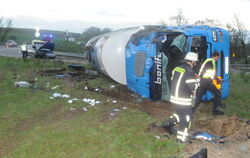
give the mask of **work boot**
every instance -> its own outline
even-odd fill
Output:
[[[217,109],[212,112],[214,116],[215,115],[224,115],[224,112]]]

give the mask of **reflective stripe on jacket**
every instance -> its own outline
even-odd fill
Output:
[[[192,93],[198,86],[198,81],[195,77],[195,74],[193,70],[189,64],[183,63],[183,64],[178,67],[177,67],[172,71],[171,84],[171,89],[170,102],[174,103],[174,104],[190,106],[192,105]]]
[[[202,78],[212,79],[212,81],[215,77],[216,73],[216,64],[214,59],[213,58],[210,58],[206,59],[204,63],[202,65],[199,72],[198,76]]]

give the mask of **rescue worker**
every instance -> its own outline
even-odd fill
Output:
[[[182,64],[174,69],[172,72],[171,83],[171,89],[170,102],[174,105],[175,113],[162,125],[172,133],[177,135],[177,140],[184,142],[187,140],[188,133],[188,129],[191,127],[192,111],[192,98],[193,93],[198,87],[198,81],[195,76],[193,69],[198,59],[198,54],[197,54],[193,52],[188,52],[190,53],[187,53]],[[177,125],[178,123],[179,127],[177,128],[173,126]]]
[[[223,115],[224,113],[224,112],[219,110],[218,107],[224,104],[221,104],[221,93],[219,89],[217,89],[213,83],[214,78],[215,80],[216,74],[216,61],[218,61],[220,57],[220,56],[219,52],[214,52],[211,58],[206,59],[203,64],[202,64],[198,75],[200,79],[200,86],[198,89],[198,90],[197,94],[193,111],[195,111],[198,107],[202,100],[203,95],[204,95],[207,90],[211,91],[214,95],[213,103],[212,108],[212,113],[215,115]]]
[[[28,54],[27,49],[27,44],[25,43],[24,42],[22,46],[21,44],[21,50],[23,57],[23,58],[27,58]]]

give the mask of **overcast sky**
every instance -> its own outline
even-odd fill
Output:
[[[103,28],[108,27],[115,29],[146,24],[158,24],[163,20],[167,21],[170,16],[175,16],[179,8],[181,8],[185,16],[190,23],[207,18],[220,20],[224,24],[232,22],[234,13],[240,15],[240,20],[243,22],[247,29],[250,29],[250,0],[69,0],[71,1],[63,0],[0,0],[0,17],[4,17],[13,19],[14,27],[34,28],[37,24],[43,29],[49,29],[65,31],[67,29],[72,32],[83,32],[84,29],[91,26],[95,26]]]

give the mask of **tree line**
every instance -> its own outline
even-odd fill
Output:
[[[235,14],[233,18],[233,22],[232,23],[228,23],[226,26],[229,31],[231,36],[231,41],[230,39],[231,45],[230,50],[232,57],[232,61],[236,62],[237,61],[241,63],[245,63],[247,64],[249,63],[250,49],[250,45],[247,41],[247,31],[245,27],[243,22],[240,20],[240,16],[236,14]],[[189,23],[188,19],[185,16],[182,10],[183,9],[179,9],[176,14],[175,16],[171,16],[166,20],[161,20],[158,24],[165,25],[175,26],[184,25],[207,25],[212,27],[217,26],[223,26],[219,20],[211,19],[206,18],[202,20],[198,20],[193,23]],[[79,40],[84,44],[86,44],[88,40],[96,36],[112,31],[113,30],[109,28],[105,28],[101,29],[102,28],[91,26],[93,27],[86,28],[81,34]],[[7,40],[8,36],[12,29],[12,21],[11,19],[7,19],[5,20],[2,16],[0,19],[0,42],[3,42]]]

